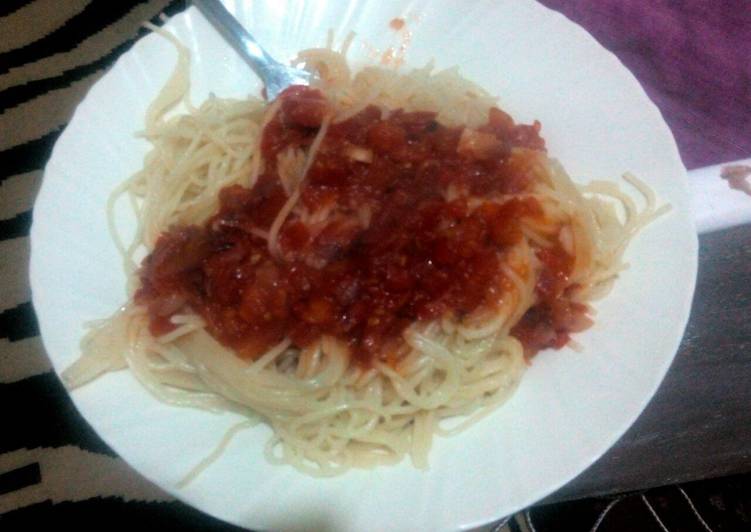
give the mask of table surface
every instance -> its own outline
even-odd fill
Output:
[[[0,24],[19,24],[14,33],[0,26],[0,35],[14,36],[0,43],[0,196],[0,404],[27,403],[25,412],[8,412],[10,430],[0,437],[0,515],[20,499],[4,499],[8,486],[25,486],[23,474],[34,480],[41,473],[11,468],[32,460],[65,460],[64,452],[45,459],[39,450],[74,446],[115,459],[113,454],[78,416],[45,359],[29,300],[30,294],[26,278],[32,201],[41,180],[41,169],[57,136],[86,90],[132,41],[142,20],[153,18],[161,11],[180,12],[185,2],[154,0],[144,3],[131,2],[120,14],[107,15],[109,2],[79,0],[58,4],[52,15],[40,19],[38,12],[16,21],[10,5],[24,4],[14,0],[0,7]],[[700,236],[698,283],[692,313],[682,345],[660,389],[639,419],[612,449],[586,471],[545,501],[549,502],[633,490],[751,470],[751,319],[751,225]],[[696,167],[750,155],[749,143],[705,138],[713,150],[683,152],[685,160]],[[67,19],[79,21],[83,14],[96,22],[109,15],[109,25],[84,46],[73,47],[75,32],[86,26],[75,26],[66,33],[52,30]],[[113,462],[114,482],[149,500],[169,500],[122,464]],[[569,2],[546,0],[546,4],[560,8],[575,20],[587,24],[595,10],[583,0]],[[25,32],[39,31],[38,42],[14,51],[12,42]],[[749,112],[734,124],[751,140]],[[56,46],[65,51],[57,63],[43,60]],[[665,114],[674,130],[681,127],[680,116]],[[692,139],[702,139],[702,122],[697,122]],[[602,41],[617,52],[619,41],[608,42],[606,34]],[[655,98],[656,86],[647,84],[647,91]],[[751,96],[750,84],[744,86],[745,94]],[[75,489],[52,486],[49,490]],[[40,0],[33,5],[50,4]]]

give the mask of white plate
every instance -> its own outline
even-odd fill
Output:
[[[644,231],[627,251],[631,266],[599,309],[596,326],[576,338],[585,350],[546,352],[536,357],[515,396],[500,410],[460,436],[435,441],[427,473],[407,464],[320,480],[309,478],[290,468],[268,465],[261,455],[269,430],[263,426],[238,435],[222,458],[186,489],[176,490],[175,483],[212,448],[236,418],[164,406],[151,397],[127,371],[108,375],[72,394],[75,405],[108,444],[139,472],[172,494],[207,513],[245,527],[273,529],[380,530],[450,530],[483,524],[529,505],[566,483],[602,455],[629,427],[653,395],[675,354],[687,319],[695,281],[697,242],[689,212],[686,175],[669,129],[632,75],[585,31],[558,14],[528,0],[491,0],[468,3],[457,0],[362,0],[347,2],[269,0],[252,2],[228,2],[229,7],[277,58],[291,59],[299,49],[322,45],[330,27],[340,40],[352,29],[362,38],[351,49],[356,60],[372,62],[375,50],[402,43],[402,36],[387,26],[392,17],[405,16],[411,37],[406,63],[417,67],[434,57],[439,67],[460,65],[462,74],[500,96],[501,105],[520,121],[541,120],[549,149],[580,182],[598,178],[614,179],[629,170],[648,182],[674,210]],[[31,267],[33,298],[46,348],[58,373],[77,357],[83,322],[107,316],[124,301],[124,274],[105,227],[105,199],[114,186],[140,167],[147,145],[133,136],[142,126],[146,108],[174,67],[175,50],[157,35],[142,38],[90,91],[55,147],[35,209]],[[166,24],[193,51],[192,72],[194,102],[201,102],[211,90],[221,96],[241,96],[258,91],[258,81],[193,8]]]

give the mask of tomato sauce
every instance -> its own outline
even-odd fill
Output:
[[[268,230],[287,197],[277,175],[277,155],[290,147],[309,148],[329,108],[321,92],[305,87],[292,87],[283,92],[281,109],[264,130],[261,145],[266,167],[252,190],[235,184],[220,191],[218,211],[203,226],[173,227],[160,236],[152,253],[142,263],[136,302],[147,306],[152,334],[160,335],[174,329],[169,317],[189,307],[205,319],[209,332],[243,358],[253,359],[286,337],[302,348],[328,334],[348,343],[355,361],[366,366],[376,357],[389,362],[406,327],[415,322],[432,320],[448,314],[457,318],[497,305],[505,285],[499,262],[505,251],[521,240],[520,218],[542,216],[540,203],[529,197],[519,197],[502,204],[488,202],[471,209],[466,198],[521,193],[533,186],[523,156],[511,149],[545,150],[539,123],[518,126],[506,113],[492,108],[487,123],[476,130],[440,125],[435,113],[395,111],[387,115],[372,105],[346,121],[331,125],[302,186],[300,205],[311,214],[327,209],[332,213],[321,221],[306,224],[296,216],[288,217],[279,234],[280,257],[272,257],[262,233]],[[529,356],[546,347],[560,347],[568,338],[567,322],[586,310],[567,303],[565,296],[572,259],[561,248],[537,252],[544,269],[537,287],[540,304],[531,309],[514,330]]]
[[[398,31],[404,28],[406,24],[405,20],[401,18],[394,18],[389,22],[389,27],[396,31]]]

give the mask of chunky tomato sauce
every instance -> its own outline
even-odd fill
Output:
[[[408,325],[450,314],[457,319],[495,306],[509,285],[498,266],[504,251],[521,240],[520,218],[542,216],[540,204],[530,197],[516,198],[501,205],[487,202],[472,210],[466,199],[524,192],[532,185],[528,169],[533,151],[546,149],[538,125],[516,125],[506,113],[492,108],[487,123],[476,130],[440,125],[435,113],[397,111],[386,114],[372,105],[345,122],[331,125],[306,176],[298,206],[308,213],[307,221],[290,215],[279,233],[280,257],[271,256],[264,236],[287,198],[277,173],[277,155],[290,148],[309,148],[329,108],[318,90],[294,86],[283,93],[281,109],[264,130],[261,144],[266,168],[252,189],[234,185],[221,190],[219,211],[202,226],[172,227],[160,237],[152,253],[143,261],[136,301],[148,307],[152,334],[159,335],[174,329],[170,317],[188,307],[204,318],[211,334],[243,358],[254,358],[286,337],[302,348],[329,334],[349,344],[355,360],[366,366],[376,357],[390,361]],[[566,302],[565,296],[572,259],[560,247],[537,253],[544,269],[537,287],[539,301],[513,330],[530,355],[545,347],[560,347],[567,341],[572,317],[586,310]]]

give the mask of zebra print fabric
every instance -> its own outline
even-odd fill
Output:
[[[163,525],[169,528],[213,530],[235,529],[174,500],[135,472],[116,455],[80,417],[53,371],[44,351],[30,298],[28,278],[29,240],[33,201],[41,182],[43,168],[60,133],[89,88],[145,32],[140,25],[147,20],[157,23],[159,14],[174,15],[187,7],[184,1],[154,0],[147,1],[65,0],[5,0],[0,3],[0,288],[0,402],[3,412],[3,426],[0,430],[0,530],[12,530],[53,525],[117,526]]]

